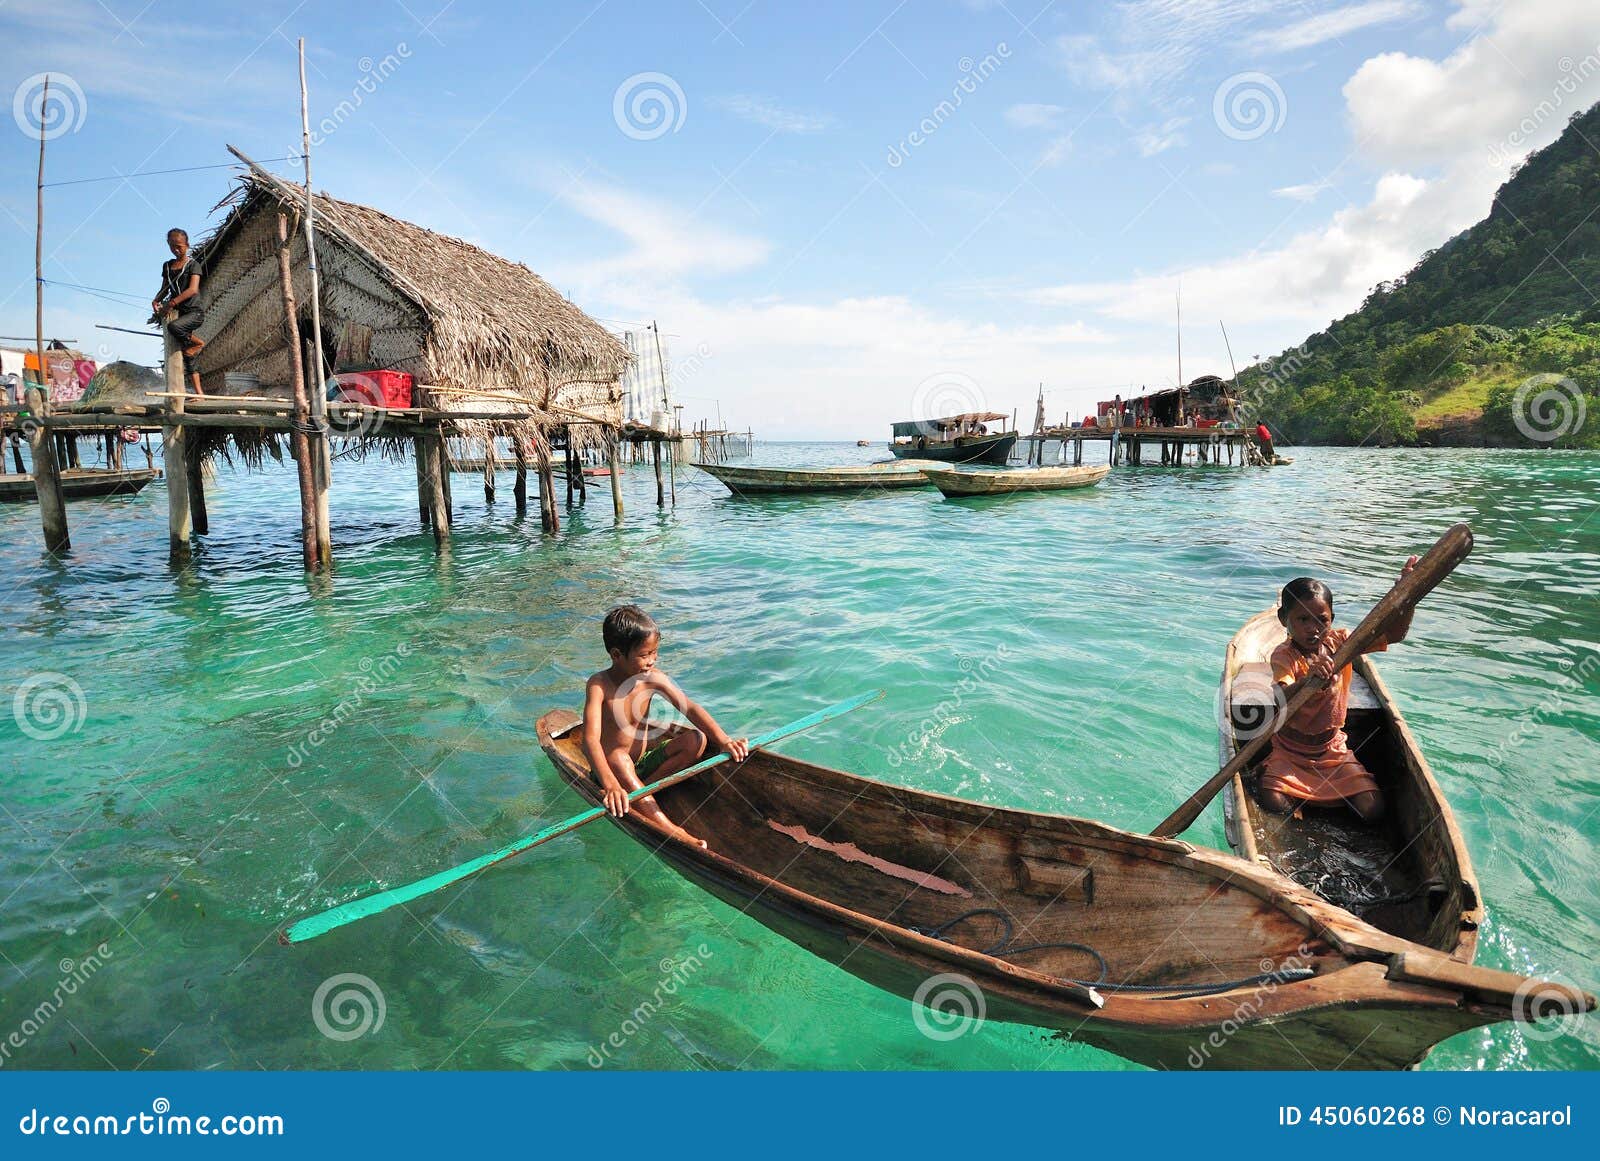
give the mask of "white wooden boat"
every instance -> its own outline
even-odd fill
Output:
[[[927,486],[928,481],[923,472],[927,464],[904,460],[880,464],[826,467],[795,468],[738,466],[698,463],[692,465],[715,477],[736,495],[786,493],[859,492]]]
[[[1109,466],[1054,466],[1008,469],[990,469],[959,467],[925,467],[922,472],[948,497],[982,496],[1071,489],[1092,486],[1106,477],[1111,470]]]

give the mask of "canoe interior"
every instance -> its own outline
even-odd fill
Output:
[[[661,842],[650,825],[632,814],[622,825],[678,865],[702,863],[713,883],[730,881],[735,865],[782,884],[761,887],[764,906],[785,906],[784,889],[847,906],[867,926],[883,924],[929,932],[955,922],[940,938],[961,948],[985,952],[1007,936],[1005,926],[989,911],[1003,912],[1011,921],[1009,948],[1056,944],[1088,945],[1104,957],[1106,982],[1174,986],[1222,983],[1256,975],[1265,959],[1286,962],[1310,939],[1303,923],[1257,895],[1182,863],[1181,854],[1156,861],[1121,832],[1079,820],[1011,811],[895,788],[767,752],[757,752],[736,772],[720,766],[657,796],[668,816],[710,844],[708,853]],[[1006,962],[1044,975],[1093,984],[1102,980],[1099,961],[1083,947],[1057,946],[1003,956]],[[592,803],[596,787],[568,716],[547,749],[568,782]],[[1311,954],[1345,962],[1325,945]]]
[[[1240,779],[1243,794],[1228,795],[1229,837],[1237,853],[1262,859],[1283,874],[1384,931],[1468,961],[1472,958],[1481,913],[1477,886],[1450,809],[1369,657],[1362,657],[1356,661],[1345,727],[1351,748],[1378,783],[1387,805],[1385,817],[1376,824],[1364,823],[1346,808],[1303,807],[1298,816],[1268,813],[1256,801],[1261,763],[1255,763]],[[1223,759],[1234,755],[1238,733],[1258,729],[1271,688],[1270,655],[1286,635],[1271,610],[1252,618],[1230,644],[1222,698],[1229,711],[1223,741]]]

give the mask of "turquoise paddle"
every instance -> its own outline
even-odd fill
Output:
[[[299,943],[421,897],[468,877],[593,821],[606,813],[603,807],[594,807],[499,849],[423,879],[348,902],[290,924],[281,935],[280,943]],[[874,690],[845,700],[748,741],[751,752],[765,747],[881,698],[884,691]],[[727,754],[720,754],[630,793],[629,802],[668,788],[729,759]]]

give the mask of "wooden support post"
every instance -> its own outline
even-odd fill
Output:
[[[40,508],[46,551],[53,553],[67,552],[71,547],[64,502],[51,435],[42,424],[25,422],[23,426],[28,438],[33,464],[33,477]],[[25,397],[29,410],[35,417],[50,413],[46,389],[31,385],[26,391]]]
[[[495,461],[496,457],[494,436],[492,433],[485,438],[484,463],[484,487],[486,504],[491,504],[495,503]]]
[[[587,483],[584,468],[583,457],[575,448],[572,452],[572,458],[578,494],[579,505],[586,505],[587,497]],[[570,447],[571,430],[569,426],[568,431]]]
[[[677,441],[668,441],[667,449],[668,461],[667,465],[672,507],[676,508],[676,445]],[[726,449],[725,445],[721,448],[720,462],[726,458]]]
[[[523,437],[519,432],[513,430],[512,441],[516,465],[516,472],[513,492],[516,509],[519,515],[525,512],[527,504],[527,460]]]
[[[651,441],[655,478],[657,489],[657,501],[658,507],[665,507],[665,493],[661,459],[661,439],[657,437]]]
[[[443,437],[437,430],[418,438],[425,446],[423,461],[431,521],[436,543],[443,545],[450,536],[451,514],[448,493],[448,460],[445,450]]]
[[[566,500],[566,504],[569,508],[573,505],[576,489],[574,456],[570,441],[570,429],[563,429],[563,457]]]
[[[186,562],[189,556],[192,525],[188,494],[187,444],[183,427],[180,423],[163,427],[163,447],[164,475],[168,496],[169,520],[169,561],[179,564]],[[165,343],[165,374],[167,391],[176,396],[168,400],[170,416],[181,417],[184,412],[184,398],[187,387],[182,358],[177,342],[170,332],[164,329]]]
[[[542,442],[536,446],[536,457],[540,490],[541,526],[545,532],[554,534],[559,531],[559,517],[554,492],[553,466],[547,442]]]
[[[291,435],[291,450],[296,466],[299,491],[303,566],[307,572],[315,572],[319,563],[317,531],[315,476],[307,433],[311,416],[298,333],[298,311],[294,293],[289,253],[289,238],[287,216],[281,212],[277,217],[278,261],[281,289],[285,310],[285,339],[290,358],[291,386],[295,425]]]
[[[429,449],[425,436],[418,436],[413,439],[413,449],[416,471],[420,522],[423,527],[429,527],[431,523],[431,487],[427,470],[427,459]],[[314,554],[314,538],[311,545]]]
[[[16,474],[26,474],[26,469],[21,452],[21,438],[14,430],[10,436],[11,446]]]
[[[610,482],[614,507],[614,518],[616,523],[622,523],[624,511],[620,479],[620,444],[621,436],[620,431],[608,432],[608,452],[610,475]]]
[[[195,534],[206,535],[210,532],[204,489],[203,470],[203,462],[197,445],[189,444],[186,437],[185,455],[191,513],[192,530]]]

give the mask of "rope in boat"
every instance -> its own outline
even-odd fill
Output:
[[[1289,983],[1309,978],[1317,973],[1310,967],[1282,968],[1232,980],[1186,987],[1169,985],[1114,983],[1108,982],[1109,967],[1105,957],[1091,945],[1068,941],[1013,946],[1014,926],[1009,916],[994,908],[977,908],[964,913],[936,927],[928,928],[910,926],[909,930],[924,936],[955,944],[946,934],[950,929],[978,916],[991,916],[1000,922],[1003,936],[990,946],[973,950],[1000,959],[1043,950],[1064,949],[1085,952],[1096,960],[1100,973],[1098,979],[1088,980],[1058,977],[1069,983],[1110,991],[1163,993],[1152,998],[1185,999],[1213,995],[1252,985]]]

